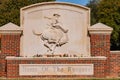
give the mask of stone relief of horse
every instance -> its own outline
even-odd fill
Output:
[[[44,42],[44,46],[48,49],[47,52],[53,54],[55,51],[56,47],[60,47],[68,42],[69,38],[68,40],[68,34],[67,36],[68,30],[63,29],[56,18],[57,17],[60,15],[56,14],[53,14],[53,17],[55,17],[55,18],[51,18],[53,22],[49,25],[51,26],[46,29],[41,33],[36,33],[33,29],[33,34],[37,36],[40,36],[41,40],[45,41]]]
[[[48,51],[46,52],[49,52],[53,54],[56,48],[56,47],[60,47],[68,42],[68,37],[66,33],[63,33],[61,30],[49,28],[44,31],[42,32],[44,33],[36,33],[33,29],[33,34],[38,35],[36,36],[40,36],[40,37],[44,42],[44,46],[48,48]]]

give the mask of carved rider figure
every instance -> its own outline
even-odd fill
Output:
[[[53,17],[51,18],[47,17],[43,17],[46,18],[52,21],[50,25],[55,28],[57,29],[61,29],[65,34],[66,32],[67,34],[68,30],[63,29],[60,22],[58,21],[60,16],[59,14],[53,14]]]
[[[36,35],[42,36],[41,37],[41,38],[44,42],[44,46],[48,49],[47,52],[49,52],[53,54],[55,51],[56,47],[60,47],[68,42],[68,38],[67,34],[68,30],[65,30],[62,26],[58,19],[59,19],[60,15],[58,14],[52,14],[54,15],[50,18],[51,17],[45,17],[47,16],[43,17],[51,21],[51,23],[50,24],[46,24],[50,27],[46,29],[41,33],[40,34],[36,33],[35,34],[35,31],[32,32]]]

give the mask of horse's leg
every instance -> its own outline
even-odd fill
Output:
[[[43,41],[45,42],[44,45],[48,50],[46,51],[48,52],[52,51],[52,50],[49,45],[47,40]]]
[[[56,41],[54,45],[52,47],[52,53],[53,55],[57,46],[60,46],[60,43],[59,43],[61,39],[62,38],[58,39],[58,41]]]
[[[57,44],[55,44],[52,46],[52,50],[51,54],[54,54]]]

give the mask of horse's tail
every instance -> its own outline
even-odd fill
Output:
[[[39,36],[43,33],[37,33],[33,30],[32,29],[33,34]]]

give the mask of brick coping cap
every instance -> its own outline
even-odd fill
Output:
[[[95,24],[88,28],[91,35],[92,34],[111,34],[111,33],[113,29],[113,28],[110,27],[102,23],[98,23],[96,24]]]
[[[120,54],[120,51],[110,51],[111,54]]]
[[[108,58],[104,56],[88,57],[16,57],[12,56],[8,56],[7,55],[6,60],[106,60]]]
[[[0,27],[0,33],[21,33],[23,29],[15,24],[14,24],[10,22]]]

